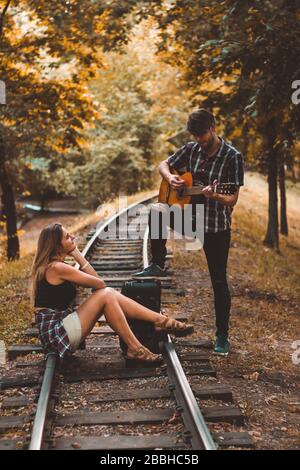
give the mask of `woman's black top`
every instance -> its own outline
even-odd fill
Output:
[[[40,281],[37,284],[35,299],[35,307],[44,307],[52,309],[63,310],[67,309],[76,296],[76,289],[73,283],[69,281],[65,281],[61,284],[57,285],[50,284],[45,278]]]

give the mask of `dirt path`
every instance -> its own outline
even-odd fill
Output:
[[[241,200],[248,204],[257,204],[257,208],[266,209],[268,202],[268,191],[267,178],[262,175],[258,173],[252,172],[245,172],[245,185],[242,190],[241,195]],[[289,217],[294,217],[299,219],[298,221],[300,224],[300,193],[292,189],[287,189],[287,208]]]
[[[265,225],[265,229],[267,225],[268,203],[268,189],[267,178],[258,173],[250,172],[246,172],[245,177],[245,185],[241,190],[238,205],[235,211],[240,214],[243,211],[248,211],[250,216],[255,213]],[[295,185],[289,183],[287,186],[286,194],[289,231],[291,241],[295,238],[300,239],[300,188],[299,183]],[[280,195],[278,191],[278,200],[280,200]]]

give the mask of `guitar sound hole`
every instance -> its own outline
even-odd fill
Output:
[[[181,199],[184,197],[184,189],[182,188],[183,189],[179,189],[178,192],[178,198]]]

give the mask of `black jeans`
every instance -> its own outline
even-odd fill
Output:
[[[216,320],[216,335],[221,336],[228,337],[229,322],[231,302],[231,297],[227,282],[227,263],[230,244],[231,232],[229,228],[228,230],[212,233],[204,233],[204,243],[203,247],[206,257],[214,293],[214,300]],[[159,265],[163,269],[167,252],[166,247],[167,239],[162,237],[162,232],[159,233],[161,238],[155,239],[151,239],[151,211],[149,217],[149,225],[151,249],[152,259],[152,263]],[[173,229],[175,220],[171,219],[169,226]]]

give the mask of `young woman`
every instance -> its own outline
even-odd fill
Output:
[[[32,268],[32,299],[34,304],[40,339],[46,351],[56,351],[62,359],[67,351],[74,352],[78,347],[80,343],[90,332],[99,318],[103,313],[110,327],[124,340],[128,347],[126,358],[156,365],[162,362],[162,355],[154,354],[141,344],[131,330],[127,322],[128,318],[136,318],[154,323],[156,331],[166,331],[177,336],[184,336],[193,332],[193,327],[160,314],[145,307],[115,290],[106,286],[104,282],[82,255],[74,242],[74,238],[60,223],[54,223],[45,227],[40,234],[37,251]],[[74,312],[70,306],[74,300],[76,293],[75,285],[93,288],[94,291]],[[67,255],[71,255],[80,266],[80,271],[64,262]]]

